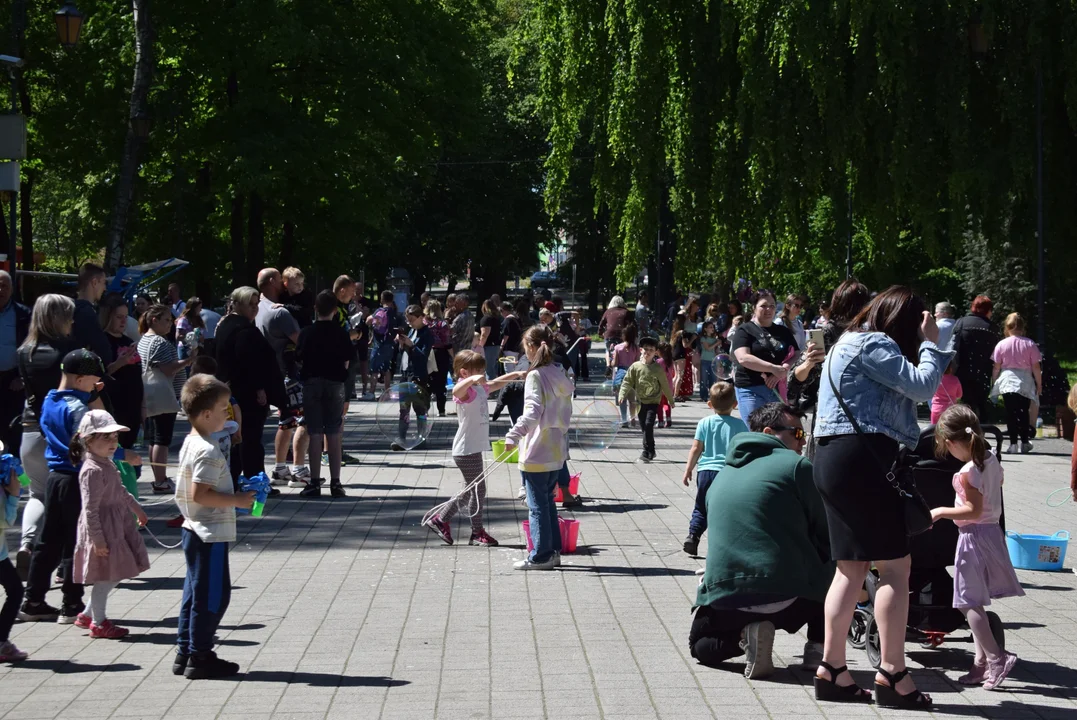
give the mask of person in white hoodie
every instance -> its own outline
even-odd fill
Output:
[[[554,335],[548,327],[537,325],[528,329],[523,338],[523,348],[532,368],[525,380],[524,411],[506,436],[506,451],[519,444],[519,468],[523,476],[529,509],[529,525],[533,549],[528,557],[515,563],[514,568],[520,570],[549,570],[560,565],[561,544],[557,510],[553,495],[558,476],[568,458],[568,435],[572,414],[573,384],[561,368],[553,363]]]

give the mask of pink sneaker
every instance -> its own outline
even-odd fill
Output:
[[[446,544],[451,545],[454,543],[451,533],[451,528],[446,522],[435,516],[430,519],[426,524],[427,527],[441,538]]]
[[[76,617],[73,625],[78,628],[86,630],[91,628],[93,618],[85,613],[79,613]]]
[[[28,653],[19,650],[11,641],[0,643],[0,663],[13,662],[17,662],[22,661],[28,658]]]
[[[986,678],[983,684],[983,688],[987,690],[992,690],[999,686],[1006,678],[1014,666],[1018,658],[1016,654],[1012,653],[1004,652],[1003,656],[997,661],[988,661],[988,665],[986,674]]]
[[[114,625],[110,620],[106,620],[100,624],[91,624],[90,629],[90,634],[91,638],[100,639],[119,639],[124,637],[129,634],[129,629]]]
[[[984,681],[986,676],[987,666],[986,661],[982,664],[974,663],[972,667],[968,673],[958,678],[958,682],[963,685],[970,686],[981,685]]]
[[[469,541],[469,545],[477,545],[489,547],[499,546],[498,541],[491,536],[484,529],[472,534]]]

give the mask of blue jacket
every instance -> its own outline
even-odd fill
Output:
[[[916,412],[916,402],[930,402],[954,353],[939,349],[933,342],[924,341],[919,348],[919,365],[914,365],[903,356],[896,342],[882,332],[846,332],[828,354],[823,366],[819,387],[817,412],[818,418],[814,434],[819,437],[853,434],[855,430],[835,398],[829,378],[831,373],[844,399],[864,433],[881,433],[913,449],[917,445],[920,432]]]
[[[43,403],[40,419],[41,429],[46,441],[45,455],[50,472],[61,472],[77,474],[78,468],[70,462],[69,453],[70,442],[83,416],[88,410],[90,394],[76,390],[50,390]]]

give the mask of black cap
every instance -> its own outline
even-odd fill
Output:
[[[61,366],[62,371],[66,374],[103,377],[107,374],[101,359],[94,353],[85,349],[76,349],[64,356]]]

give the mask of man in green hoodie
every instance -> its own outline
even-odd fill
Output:
[[[808,625],[803,665],[813,670],[821,659],[824,628],[823,604],[835,570],[830,558],[828,529],[824,508],[813,481],[811,462],[800,455],[806,440],[798,410],[777,402],[756,409],[747,420],[751,432],[735,435],[727,450],[727,463],[714,480],[706,496],[708,543],[705,572],[697,593],[697,609],[689,640],[692,655],[704,665],[715,667],[736,656],[746,655],[745,677],[759,679],[774,673],[772,650],[775,627],[793,633]]]

